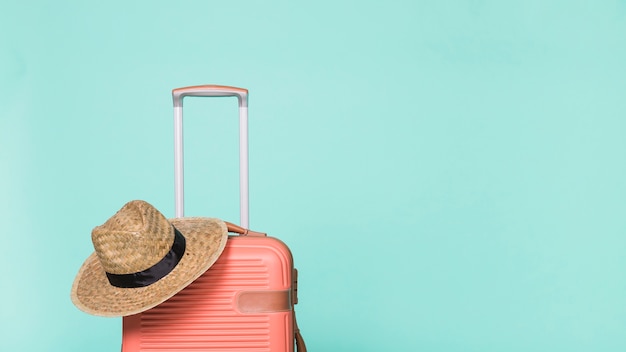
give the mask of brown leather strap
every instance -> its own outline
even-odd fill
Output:
[[[303,338],[298,327],[295,314],[295,306],[298,302],[298,270],[294,267],[292,275],[292,297],[293,323],[294,335],[296,347],[296,351],[301,352],[306,352],[306,346]]]
[[[225,222],[227,226],[228,232],[237,233],[244,236],[265,237],[267,236],[267,234],[250,230],[237,225],[233,224],[229,222]]]
[[[306,352],[306,346],[303,338],[298,327],[295,314],[295,309],[293,312],[294,330],[294,332],[296,347],[297,352]]]

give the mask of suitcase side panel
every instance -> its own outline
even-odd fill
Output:
[[[229,238],[225,250],[215,264],[196,281],[167,301],[156,307],[140,314],[123,318],[123,352],[146,351],[252,351],[293,352],[293,312],[291,308],[293,261],[289,249],[279,240],[269,237],[255,237],[235,236]],[[249,292],[274,293],[286,293],[288,310],[254,313],[242,312],[238,304],[239,297]]]

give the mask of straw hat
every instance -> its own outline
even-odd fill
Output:
[[[95,250],[85,261],[76,276],[71,291],[71,299],[77,307],[87,313],[100,316],[123,316],[136,314],[149,309],[163,302],[184,288],[205,272],[217,259],[224,249],[228,235],[226,223],[218,219],[206,218],[181,218],[168,220],[156,209],[145,201],[134,200],[126,204],[112,217],[102,225],[92,229],[92,240]]]

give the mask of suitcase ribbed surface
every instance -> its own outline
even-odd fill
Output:
[[[141,324],[142,336],[141,351],[260,351],[269,351],[269,318],[267,314],[251,315],[238,315],[233,305],[235,293],[243,289],[269,289],[269,274],[268,269],[262,260],[249,259],[235,260],[219,260],[202,276],[176,296],[142,315]]]
[[[223,252],[213,266],[194,282],[171,298],[157,306],[140,314],[124,317],[122,348],[122,352],[185,352],[200,351],[223,352],[293,352],[293,312],[289,310],[281,310],[258,313],[242,312],[237,305],[238,297],[247,292],[291,292],[293,263],[290,251],[280,240],[268,237],[245,237],[235,236],[229,239]]]

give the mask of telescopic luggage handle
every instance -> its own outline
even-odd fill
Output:
[[[249,228],[249,209],[248,154],[248,90],[242,88],[214,85],[200,85],[173,89],[172,93],[174,109],[174,136],[175,186],[175,217],[184,217],[184,196],[183,129],[182,115],[183,99],[186,96],[209,97],[227,97],[234,96],[238,98],[239,106],[240,142],[240,225],[245,228]]]

